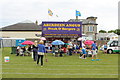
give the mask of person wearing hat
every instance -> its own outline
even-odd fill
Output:
[[[41,67],[43,67],[43,61],[44,53],[46,53],[46,51],[45,46],[43,41],[40,41],[38,45],[38,54],[37,65],[39,64],[39,60],[41,59]]]

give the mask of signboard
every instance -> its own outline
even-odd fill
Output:
[[[80,22],[42,22],[42,36],[49,37],[81,37],[82,35],[82,23]]]
[[[18,39],[20,40],[16,40],[16,46],[19,46],[24,47],[25,45],[20,44],[26,40],[24,40]]]

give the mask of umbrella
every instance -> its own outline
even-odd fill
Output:
[[[45,37],[41,37],[40,40],[46,40],[46,38]]]
[[[53,45],[62,45],[66,44],[62,41],[60,40],[56,40],[51,43]]]
[[[31,41],[24,41],[24,42],[20,44],[25,45],[33,45],[35,43]]]
[[[88,40],[83,43],[86,45],[90,45],[94,43],[93,41],[89,40]]]

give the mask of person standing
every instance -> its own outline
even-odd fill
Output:
[[[35,62],[37,59],[38,48],[37,45],[37,41],[33,42],[36,43],[32,46],[33,52],[33,58]]]
[[[19,46],[17,46],[17,52],[16,56],[19,56],[20,55],[20,51],[21,47]]]
[[[32,49],[31,45],[28,45],[28,49],[27,50],[28,56],[31,56]]]
[[[104,53],[107,53],[107,43],[105,43],[104,46]]]
[[[55,45],[52,45],[52,54],[55,55]]]
[[[69,52],[69,56],[72,56],[72,51],[73,47],[72,42],[68,41],[68,46],[67,47]]]
[[[44,47],[44,42],[42,41],[40,41],[38,45],[38,54],[37,65],[39,64],[39,60],[41,59],[41,67],[43,67],[43,59],[44,55],[46,52],[45,45]]]
[[[92,53],[93,51],[92,57],[92,61],[94,61],[94,56],[96,56],[96,60],[98,60],[97,57],[97,48],[96,41],[94,41],[94,42],[91,47],[92,47]]]

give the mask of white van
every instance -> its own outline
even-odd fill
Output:
[[[120,41],[116,40],[110,40],[107,44],[107,53],[112,54],[113,53],[117,53],[115,52],[120,53]]]

